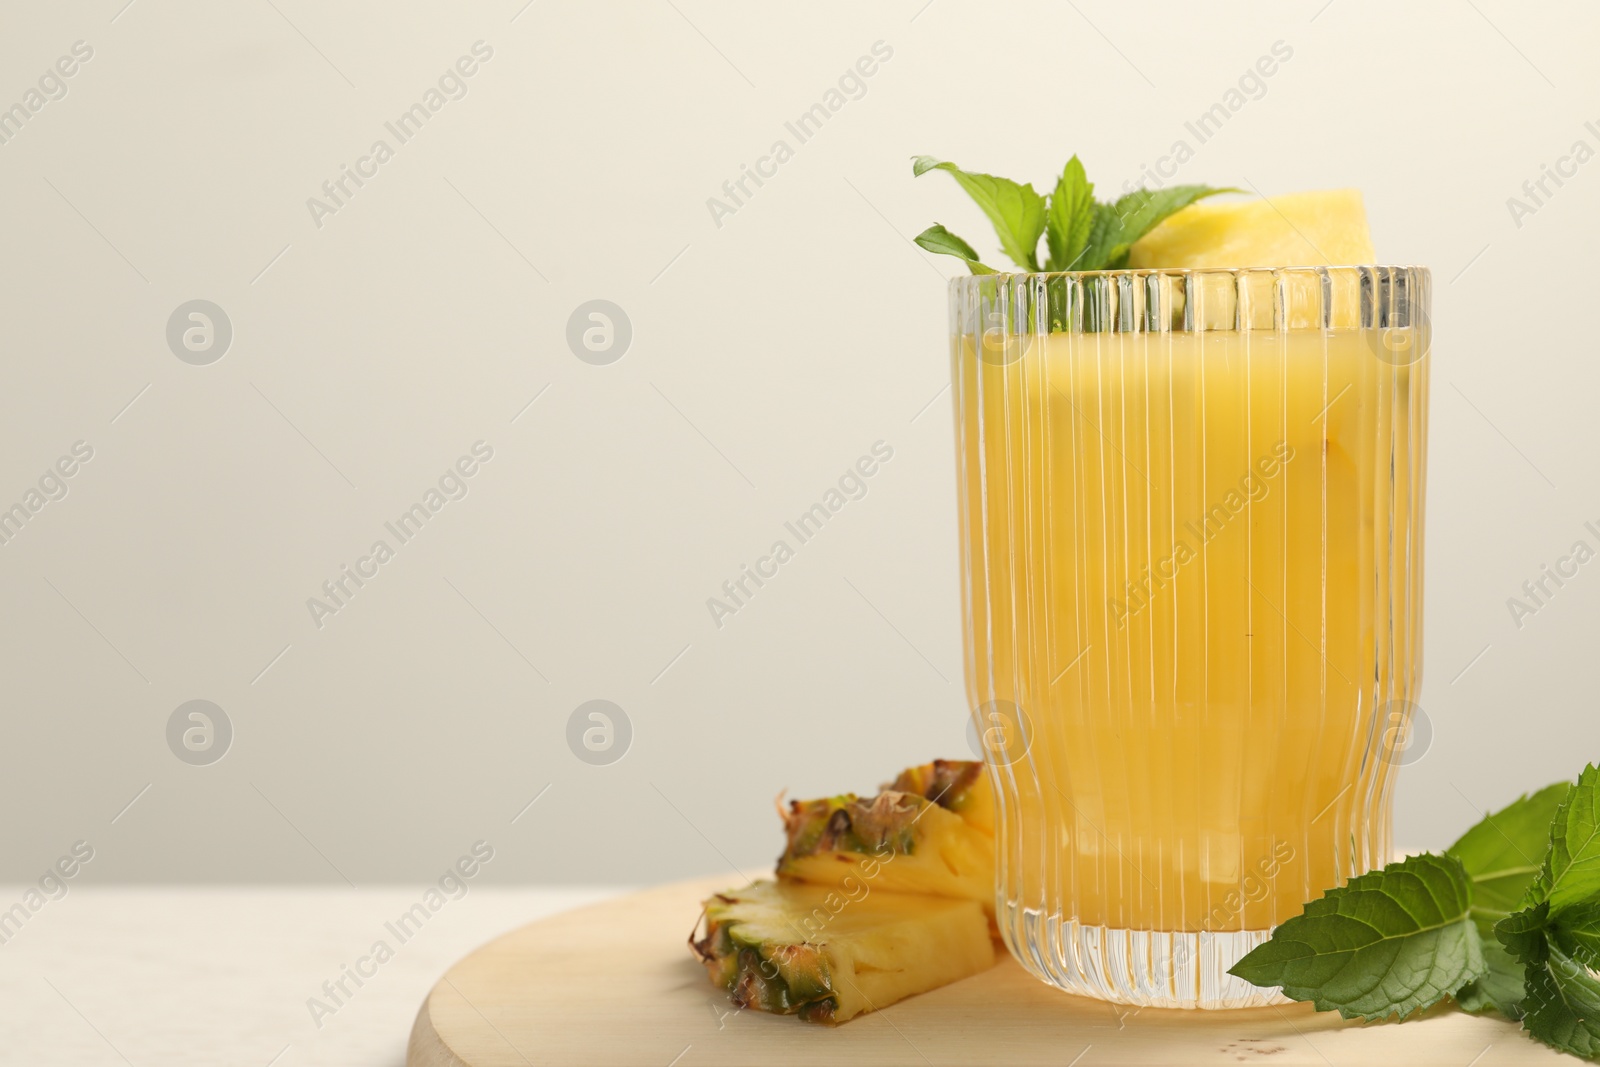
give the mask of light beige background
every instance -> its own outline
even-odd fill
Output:
[[[0,104],[9,106],[80,39],[95,55],[0,153],[1,245],[0,504],[9,505],[79,439],[95,456],[0,553],[6,835],[0,878],[30,881],[80,838],[97,850],[80,877],[101,882],[428,880],[478,838],[497,847],[487,881],[648,882],[768,862],[779,846],[771,796],[869,788],[905,763],[966,752],[943,284],[954,265],[922,254],[908,239],[935,219],[994,249],[982,219],[942,175],[912,181],[908,156],[923,151],[1045,185],[1073,150],[1105,190],[1137,176],[1278,40],[1294,55],[1189,163],[1179,179],[1248,184],[1268,193],[1351,184],[1364,190],[1381,258],[1433,267],[1437,332],[1429,497],[1425,708],[1435,736],[1399,785],[1398,840],[1441,847],[1485,807],[1574,772],[1599,750],[1594,643],[1600,564],[1587,567],[1519,630],[1505,602],[1600,519],[1591,252],[1599,236],[1600,163],[1589,163],[1518,227],[1505,202],[1600,120],[1594,11],[1572,4],[1305,2],[1169,8],[1095,2],[982,5],[951,0],[769,5],[706,0],[429,4],[100,0],[84,4],[6,4],[0,44]],[[895,453],[855,501],[720,630],[704,604],[879,439]],[[342,611],[316,628],[305,603],[479,439],[495,457]],[[316,227],[305,204],[480,39],[494,56],[337,214]],[[172,309],[194,297],[216,301],[232,319],[232,348],[209,367],[181,363],[164,340]],[[568,315],[593,297],[616,301],[632,320],[632,347],[609,367],[581,363],[564,341]],[[220,763],[189,767],[166,747],[168,715],[196,697],[226,709],[235,737]],[[616,701],[634,728],[625,759],[589,767],[568,751],[567,717],[587,699]],[[783,129],[880,40],[894,53],[816,137],[801,146]],[[781,137],[796,154],[719,228],[705,202]]]

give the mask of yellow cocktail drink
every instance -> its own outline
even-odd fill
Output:
[[[1000,925],[1016,956],[1040,977],[1069,990],[1130,1002],[1214,1007],[1263,1002],[1272,995],[1226,976],[1225,969],[1322,890],[1387,861],[1393,773],[1419,679],[1421,534],[1427,383],[1427,271],[1384,268],[1302,268],[1276,270],[989,276],[952,282],[954,367],[964,558],[968,688],[999,790],[1001,833]]]

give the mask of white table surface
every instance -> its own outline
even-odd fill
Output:
[[[85,1066],[198,1064],[221,1067],[304,1067],[315,1065],[401,1067],[414,1014],[428,990],[451,962],[506,929],[624,892],[618,888],[471,888],[466,896],[446,902],[404,945],[384,926],[420,900],[425,887],[368,888],[105,888],[80,886],[42,908],[0,948],[0,1064]],[[346,979],[353,995],[318,1027],[306,1002],[382,938],[396,950],[359,989]],[[18,901],[27,887],[3,886],[0,901]]]

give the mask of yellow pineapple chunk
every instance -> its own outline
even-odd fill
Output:
[[[776,866],[779,878],[848,888],[859,885],[895,892],[930,894],[976,901],[992,916],[994,911],[995,857],[993,796],[983,764],[969,761],[938,761],[903,771],[890,788],[868,799],[851,794],[791,803],[784,816],[787,845]]]
[[[954,812],[975,829],[992,836],[995,832],[994,796],[984,764],[980,761],[935,760],[930,763],[908,768],[883,789],[916,794]]]
[[[988,969],[996,961],[987,921],[977,903],[930,896],[906,896],[863,887],[856,895],[832,887],[762,881],[739,890],[719,893],[704,902],[704,935],[690,938],[690,946],[716,985],[726,989],[738,1007],[799,1016],[806,1021],[837,1023]]]
[[[1128,267],[1189,269],[1258,267],[1368,265],[1376,263],[1361,193],[1354,188],[1290,194],[1268,199],[1234,202],[1206,199],[1179,210],[1130,247]]]
[[[918,796],[886,791],[869,800],[848,796],[793,804],[786,820],[789,843],[776,868],[780,878],[852,889],[857,886],[892,892],[919,893],[976,901],[992,915],[995,886],[995,840],[973,828],[959,816]]]

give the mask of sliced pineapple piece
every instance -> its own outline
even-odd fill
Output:
[[[1130,248],[1128,267],[1189,269],[1255,267],[1366,265],[1377,263],[1359,190],[1342,189],[1289,194],[1264,200],[1233,202],[1205,199],[1170,216]]]
[[[985,766],[981,761],[934,760],[930,763],[908,768],[891,783],[884,786],[885,790],[916,794],[958,814],[970,825],[992,837],[995,832],[994,798]]]
[[[727,990],[738,1007],[799,1016],[806,1021],[837,1023],[988,969],[996,961],[987,921],[977,903],[930,896],[906,896],[864,888],[854,896],[828,887],[761,880],[737,891],[716,894],[704,903],[704,935],[689,944],[715,984]]]
[[[995,845],[993,837],[970,824],[961,816],[912,792],[885,791],[868,800],[851,795],[792,803],[785,817],[787,845],[776,866],[780,878],[841,887],[850,892],[859,886],[892,892],[929,894],[977,902],[992,916],[995,886]]]

